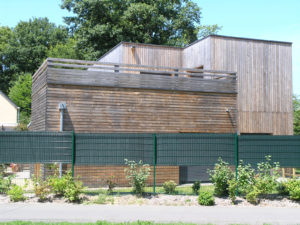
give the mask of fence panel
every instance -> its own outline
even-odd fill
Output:
[[[254,168],[258,162],[264,161],[266,155],[271,155],[274,162],[279,162],[281,167],[300,167],[300,136],[279,136],[257,135],[241,135],[238,140],[239,150],[239,160],[243,160],[246,163],[250,163]]]
[[[217,161],[220,156],[222,159],[230,163],[230,165],[234,165],[235,153],[235,134],[210,134],[188,133],[177,133],[172,134],[157,134],[157,165],[166,165],[189,166],[209,166],[214,165]]]
[[[137,162],[141,160],[145,163],[153,165],[154,151],[154,143],[152,134],[114,134],[116,133],[108,134],[101,133],[95,134],[91,134],[84,133],[80,134],[76,134],[76,143],[75,141],[76,150],[75,165],[124,165],[124,159],[133,160]]]
[[[54,163],[52,162],[71,163],[72,161],[72,133],[66,132],[60,132],[62,133],[54,132],[0,132],[0,163],[12,163],[10,162],[19,163]]]

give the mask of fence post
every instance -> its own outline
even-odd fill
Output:
[[[72,176],[74,179],[74,170],[75,156],[75,134],[73,130],[72,133]]]
[[[239,156],[238,152],[239,154],[238,141],[238,135],[239,134],[235,133],[235,176],[237,180],[238,176],[238,168],[239,160]],[[238,195],[238,186],[236,189],[236,195]]]
[[[153,164],[153,195],[156,195],[156,189],[155,191],[156,185],[155,179],[156,173],[156,145],[157,147],[156,138],[156,134],[153,134],[154,148],[154,152],[153,157],[154,155]]]

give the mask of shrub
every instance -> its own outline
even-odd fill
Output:
[[[74,202],[79,200],[79,195],[83,192],[84,188],[81,181],[74,181],[73,176],[72,178],[72,173],[69,169],[69,171],[59,179],[58,174],[56,171],[55,175],[49,178],[49,185],[51,188],[52,192],[58,196],[61,196],[65,198],[70,202]]]
[[[198,194],[198,193],[200,189],[201,184],[200,181],[195,181],[192,186],[193,193]]]
[[[35,195],[39,198],[39,201],[44,201],[48,199],[48,195],[49,195],[51,191],[49,186],[48,181],[44,181],[43,179],[34,177],[33,180],[34,191]]]
[[[115,177],[114,176],[110,176],[108,180],[107,178],[106,184],[107,182],[108,188],[107,192],[110,194],[112,193],[114,188],[116,187],[116,183],[114,181]]]
[[[133,192],[139,195],[142,195],[144,191],[145,185],[146,187],[146,181],[150,174],[150,168],[148,164],[143,164],[143,163],[140,159],[139,163],[137,163],[134,161],[130,161],[126,159],[125,158],[125,163],[128,167],[124,170],[126,178],[129,182],[133,189]]]
[[[220,157],[218,160],[218,163],[215,164],[215,166],[214,170],[209,170],[210,179],[213,184],[214,184],[215,188],[215,195],[218,196],[223,196],[228,195],[228,181],[232,179],[234,176],[232,171],[228,165],[228,163],[224,162]]]
[[[26,199],[24,195],[24,190],[21,186],[15,185],[6,193],[9,195],[11,201],[16,202],[20,201],[24,201]]]
[[[299,180],[291,179],[293,180],[289,180],[286,185],[286,188],[289,193],[290,199],[299,201],[300,199],[300,180]]]
[[[6,194],[8,192],[12,185],[12,180],[13,176],[4,177],[1,173],[0,176],[0,194]]]
[[[68,183],[66,188],[64,192],[64,199],[65,197],[68,201],[73,202],[79,201],[80,199],[79,197],[82,192],[83,192],[84,188],[82,184],[82,182],[78,181],[74,181],[72,178],[71,182]]]
[[[252,188],[255,184],[255,171],[251,166],[250,164],[246,165],[245,166],[242,160],[241,160],[238,167],[238,174],[237,181],[238,191],[240,195],[246,195]]]
[[[275,190],[277,185],[277,178],[279,178],[279,167],[280,167],[278,162],[273,162],[275,163],[271,164],[271,156],[269,155],[265,157],[266,161],[264,162],[258,163],[257,166],[258,174],[256,178],[256,182],[255,186],[259,189],[262,194],[268,194]]]
[[[214,197],[212,193],[207,191],[200,191],[198,199],[198,203],[201,205],[208,206],[214,205],[215,203]]]
[[[170,181],[167,181],[163,183],[163,187],[165,191],[165,193],[170,194],[174,194],[177,192],[175,191],[177,184],[172,180],[168,180]]]
[[[276,188],[276,189],[280,195],[288,195],[289,193],[288,188],[287,190],[287,186],[288,182],[282,181],[280,182],[278,182]]]
[[[228,181],[228,188],[229,198],[230,198],[232,203],[235,204],[236,202],[235,203],[236,198],[236,194],[238,185],[238,181],[234,178]]]
[[[59,179],[58,172],[57,170],[54,175],[49,178],[48,182],[52,192],[57,196],[61,197],[64,196],[65,191],[67,187],[68,183],[70,183],[73,179],[70,171],[68,171],[66,175],[64,175],[60,178]]]
[[[247,201],[251,203],[252,204],[257,204],[259,203],[259,199],[258,197],[261,193],[261,192],[255,185],[252,190],[247,193],[246,197]]]

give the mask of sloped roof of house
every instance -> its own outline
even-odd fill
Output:
[[[1,95],[13,106],[17,109],[19,109],[19,107],[7,96],[1,91],[0,90],[0,95]]]

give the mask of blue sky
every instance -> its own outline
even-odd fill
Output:
[[[217,24],[223,27],[219,34],[224,35],[253,38],[261,39],[285,41],[293,42],[293,92],[300,95],[300,0],[253,0],[249,1],[239,0],[194,0],[202,9],[202,24]],[[34,17],[48,17],[50,21],[59,24],[63,24],[63,16],[69,15],[68,11],[60,9],[59,5],[62,0],[0,0],[0,26],[5,26],[14,27],[19,21],[28,19]]]

